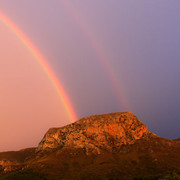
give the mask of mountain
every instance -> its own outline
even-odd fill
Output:
[[[96,115],[81,119],[77,122],[61,128],[52,128],[47,132],[37,148],[37,152],[42,150],[58,148],[63,149],[84,149],[87,155],[90,153],[100,154],[102,150],[107,150],[111,152],[115,149],[117,149],[123,145],[129,144],[133,144],[137,140],[141,138],[150,134],[146,126],[133,115],[133,114],[129,112],[127,113],[114,113],[102,115]]]
[[[48,130],[36,149],[33,148],[17,152],[12,152],[0,153],[1,174],[3,179],[13,178],[13,179],[22,177],[25,179],[101,179],[143,179],[142,177],[152,179],[171,177],[179,178],[180,170],[180,141],[164,139],[148,131],[147,127],[134,115],[130,112],[126,112],[122,113],[113,113],[101,115],[94,115],[89,117],[83,118],[76,122],[61,128],[52,128]]]

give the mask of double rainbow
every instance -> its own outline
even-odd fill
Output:
[[[63,87],[59,81],[55,74],[50,67],[47,62],[47,61],[34,45],[20,29],[10,20],[1,12],[0,15],[0,20],[16,35],[29,50],[33,55],[44,70],[48,77],[58,94],[60,98],[63,103],[69,117],[70,122],[74,122],[78,119],[77,118],[76,114],[68,97]]]

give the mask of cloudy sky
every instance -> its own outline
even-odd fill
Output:
[[[35,1],[27,0],[0,0],[0,13],[4,15],[24,33],[44,57],[63,87],[78,118],[95,114],[100,114],[113,112],[132,111],[140,120],[146,124],[149,130],[163,137],[172,139],[180,137],[180,94],[180,59],[180,15],[179,11],[180,1],[158,0],[145,1],[141,0],[115,0],[111,1],[105,0],[93,1],[71,0],[39,0]],[[36,146],[49,127],[59,127],[71,123],[63,103],[42,67],[27,46],[9,26],[3,20],[0,14],[0,100],[0,151],[21,149],[25,147]]]

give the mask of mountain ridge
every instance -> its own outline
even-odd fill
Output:
[[[9,176],[12,178],[22,176],[23,173],[25,178],[33,174],[33,179],[94,179],[131,179],[140,175],[144,176],[151,175],[160,177],[159,174],[170,173],[174,172],[180,174],[180,141],[176,140],[169,140],[158,136],[150,132],[144,124],[131,112],[125,112],[121,113],[112,113],[100,115],[95,115],[83,118],[76,122],[60,128],[50,128],[40,142],[38,147],[17,152],[17,155],[6,152],[6,157],[10,157],[5,159],[5,154],[0,153],[0,176],[4,177]]]

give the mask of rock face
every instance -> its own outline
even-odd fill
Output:
[[[53,128],[49,129],[42,140],[39,144],[37,151],[46,150],[57,148],[63,149],[64,148],[69,148],[73,149],[77,148],[84,149],[87,155],[92,153],[99,154],[101,153],[101,150],[106,150],[111,151],[115,148],[119,148],[123,145],[133,144],[137,140],[146,136],[150,133],[145,125],[141,121],[137,119],[137,117],[130,112],[125,112],[123,113],[113,113],[101,115],[94,115],[89,117],[83,118],[78,121],[74,123],[61,128]]]

